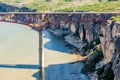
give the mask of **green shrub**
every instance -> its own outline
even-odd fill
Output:
[[[62,34],[61,37],[63,38],[69,34]]]
[[[117,0],[107,0],[110,1],[119,1]]]
[[[112,16],[111,19],[111,20],[116,21],[120,21],[120,15],[116,16]]]
[[[96,70],[98,75],[99,75],[99,76],[98,80],[114,80],[114,74],[112,68],[112,63],[111,62],[107,64],[100,68]],[[109,64],[109,67],[105,72],[104,69],[107,65],[108,66]]]
[[[100,67],[102,68],[97,69],[97,74],[100,75],[104,72],[104,67]]]
[[[89,5],[89,3],[82,5],[84,6],[79,5],[79,6],[77,5],[76,7],[76,4],[72,4],[74,3],[70,1],[77,1],[75,0],[55,0],[52,2],[46,2],[46,0],[32,0],[30,4],[29,1],[31,0],[11,0],[13,1],[9,0],[0,0],[1,1],[9,4],[13,4],[21,2],[27,2],[29,3],[25,4],[25,8],[26,7],[33,10],[42,11],[50,11],[54,10],[56,12],[61,12],[72,11],[76,10],[77,11],[83,11],[81,12],[85,11],[89,11],[102,12],[107,12],[116,11],[117,7],[118,9],[120,5],[120,0],[99,0],[100,2],[93,1],[94,4]],[[81,4],[81,1],[79,1],[78,4]],[[56,2],[58,3],[55,3]]]
[[[90,11],[101,12],[105,12],[116,11],[116,10],[120,5],[120,1],[114,1],[116,2],[111,1],[113,2],[109,1],[105,2],[107,1],[103,2],[97,3],[91,5],[87,5],[81,6],[76,7],[76,11],[88,11],[86,12]],[[69,10],[73,11],[74,9],[74,7],[68,7],[70,8],[66,8],[57,10],[57,11],[62,12],[69,11]]]
[[[113,71],[112,69],[109,69],[106,74],[102,77],[101,76],[100,80],[114,80],[114,76]]]
[[[83,50],[86,51],[94,48],[94,46],[95,46],[99,44],[100,44],[100,39],[98,38],[93,41],[87,44],[83,47]]]
[[[78,37],[79,37],[79,33],[76,32],[72,35]]]
[[[96,63],[97,63],[103,59],[103,56],[102,49],[100,49],[96,51],[90,56],[95,56],[93,58],[86,62],[85,66],[83,67],[82,72],[86,74],[86,73],[90,72],[94,72],[95,71],[95,67]]]
[[[118,57],[120,58],[120,52]]]
[[[104,36],[102,33],[98,35],[101,37],[105,37]]]

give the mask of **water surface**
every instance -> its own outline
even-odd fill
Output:
[[[0,79],[3,80],[37,80],[39,76],[38,74],[39,68],[38,70],[39,65],[38,50],[39,45],[37,44],[39,43],[38,39],[38,33],[27,26],[18,24],[4,22],[0,22]]]
[[[82,56],[74,54],[70,54],[69,52],[69,48],[65,46],[65,42],[64,40],[60,38],[55,36],[55,35],[50,32],[46,30],[44,32],[44,39],[43,37],[44,45],[45,61],[44,60],[45,72],[45,80],[88,80],[88,77],[81,72],[81,70],[84,64],[83,65],[82,60],[84,60],[84,58]]]

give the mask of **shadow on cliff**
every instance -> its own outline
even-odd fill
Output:
[[[66,42],[61,38],[56,36],[52,33],[47,30],[43,30],[45,31],[43,32],[44,34],[43,38],[44,36],[44,40],[45,44],[44,42],[44,48],[55,51],[67,53],[69,52],[66,50],[71,50],[67,47],[66,46]]]
[[[22,69],[33,69],[37,70],[35,69],[39,70],[39,65],[35,65],[25,64],[16,64],[18,65],[14,64],[0,64],[0,68],[9,68]],[[35,73],[31,76],[33,77],[37,80],[41,79],[40,78],[39,73],[39,71]]]
[[[25,7],[19,7],[7,4],[0,2],[0,12],[36,12],[36,10],[30,10],[29,8]]]
[[[73,63],[69,62],[71,63],[59,64],[50,65],[46,67],[45,66],[44,74],[45,72],[45,77],[46,79],[44,80],[89,80],[87,75],[86,75],[82,73],[82,69],[84,65],[83,62],[79,61],[75,62],[71,62]]]

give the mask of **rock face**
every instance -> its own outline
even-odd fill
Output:
[[[101,41],[101,45],[104,56],[104,61],[107,63],[111,61],[112,61],[113,56],[115,53],[115,47],[116,43],[115,45],[114,42],[115,37],[118,37],[119,35],[119,31],[118,31],[120,28],[119,23],[114,22],[110,21],[108,21],[107,24],[106,24],[102,26],[101,27],[101,33],[99,33],[103,35],[99,36]]]
[[[113,69],[115,76],[114,80],[119,80],[120,78],[120,37],[118,37],[117,39],[116,37],[115,44],[116,52],[114,56],[112,69]]]
[[[113,56],[115,52],[115,48],[114,39],[115,37],[119,36],[120,32],[119,34],[120,30],[119,32],[120,28],[119,23],[113,22],[109,20],[106,22],[102,22],[98,23],[100,22],[97,23],[85,22],[80,25],[79,30],[80,39],[83,40],[85,40],[89,43],[94,40],[98,38],[98,37],[100,38],[101,46],[103,52],[104,58],[104,62],[107,63],[111,61]]]
[[[118,22],[114,22],[109,20],[109,21],[106,22],[108,23],[103,23],[99,25],[96,26],[100,26],[99,30],[96,31],[98,31],[101,44],[102,52],[103,50],[104,60],[102,62],[104,63],[101,65],[104,65],[110,62],[113,62],[112,68],[115,76],[114,80],[119,80],[120,78],[120,62],[119,64],[120,56],[119,57],[120,49],[120,36],[119,38],[120,30],[120,23]],[[96,74],[91,75],[93,76]],[[93,80],[92,78],[91,80]]]
[[[69,35],[65,37],[65,42],[66,40],[69,44],[73,45],[80,50],[81,50],[84,45],[85,45],[79,38],[72,35]]]
[[[115,48],[114,47],[113,41],[111,40],[113,40],[111,36],[112,33],[110,31],[110,24],[112,23],[106,23],[108,24],[101,25],[101,32],[100,30],[101,34],[100,32],[101,36],[100,37],[102,50],[103,51],[104,59],[105,63],[107,63],[111,61],[112,56],[111,55],[115,52],[110,52],[113,51],[114,51]],[[110,47],[112,46],[113,47],[111,51],[111,48]]]
[[[98,37],[100,38],[101,46],[104,57],[103,61],[102,66],[112,61],[113,63],[112,68],[115,76],[114,80],[119,80],[120,78],[120,63],[119,65],[120,57],[120,36],[119,38],[120,32],[120,23],[118,22],[116,22],[109,20],[108,19],[107,23],[99,23],[98,25],[98,22],[95,26],[95,31],[96,35],[94,37]],[[89,42],[90,41],[93,39],[93,41],[95,39],[92,37],[89,38],[90,37],[87,38],[87,36],[88,36],[92,36],[90,35],[91,33],[92,32],[88,31],[89,33],[90,34],[85,36],[86,35],[84,35],[86,38]],[[88,75],[92,77],[89,79],[93,80],[93,78],[96,79],[96,75],[97,77],[96,73],[90,73],[92,74]],[[83,31],[87,33],[87,30]],[[84,34],[80,34],[82,35]],[[91,38],[92,38],[91,40],[90,38]],[[93,36],[93,33],[92,34]]]
[[[109,19],[113,15],[111,14],[103,14],[100,16],[99,14],[93,15],[95,14],[87,15],[86,14],[76,15],[78,14],[74,15],[75,14],[71,15],[63,14],[65,15],[58,14],[60,15],[51,15],[49,16],[50,18],[51,27],[56,27],[68,29],[71,33],[72,34],[79,34],[79,39],[83,41],[87,41],[89,43],[94,40],[98,38],[100,38],[101,45],[104,57],[105,64],[106,63],[107,63],[111,61],[112,59],[113,54],[114,56],[115,51],[114,38],[120,34],[119,31],[120,33],[119,29],[120,29],[119,23],[113,22],[107,19]],[[88,22],[93,19],[94,17],[97,20],[108,20],[107,22]],[[77,22],[82,19],[86,21],[87,22]],[[93,16],[98,16],[96,17]]]
[[[93,73],[92,73],[88,75],[90,78],[90,80],[98,80],[98,76],[95,72]]]
[[[81,41],[82,40],[88,40],[86,41],[90,42],[94,40],[96,36],[94,36],[94,31],[95,33],[94,29],[95,31],[93,24],[92,26],[93,22],[84,22],[83,24],[82,22],[79,28],[79,33]]]
[[[103,51],[104,59],[105,64],[111,61],[113,56],[115,52],[114,38],[118,36],[119,36],[119,31],[118,31],[120,28],[119,23],[113,22],[108,20],[106,24],[105,22],[97,23],[85,22],[80,25],[79,30],[80,39],[83,40],[85,40],[89,43],[99,37],[100,39],[102,51]]]
[[[75,46],[77,45],[77,41],[80,41],[80,42],[83,41],[87,42],[89,44],[92,42],[92,45],[89,45],[89,50],[85,53],[88,54],[95,51],[94,50],[93,48],[98,49],[100,47],[102,48],[102,52],[104,57],[102,61],[101,61],[97,64],[95,64],[96,67],[94,68],[98,69],[104,65],[106,65],[107,66],[109,62],[111,62],[113,63],[112,68],[110,67],[111,72],[113,70],[113,72],[110,73],[112,74],[114,72],[115,76],[115,80],[119,80],[120,78],[119,71],[120,66],[119,62],[120,58],[119,52],[120,54],[120,38],[118,38],[120,35],[120,23],[115,21],[109,20],[112,15],[106,15],[99,17],[94,18],[97,20],[104,19],[108,21],[106,22],[89,22],[95,15],[85,16],[85,14],[81,14],[83,15],[55,15],[54,17],[52,14],[50,19],[51,27],[56,27],[62,29],[67,29],[69,32],[66,37],[66,41],[72,44],[72,43],[76,45],[73,46]],[[94,72],[90,74],[89,75],[91,80],[97,80],[97,77],[100,77]],[[94,42],[91,41],[93,41],[99,38],[100,40],[100,45],[101,46],[97,47],[98,45],[94,45]],[[80,34],[79,35],[77,35],[77,37],[76,42],[74,39],[76,38],[70,37],[70,35],[75,36],[76,36],[76,34]],[[78,22],[81,18],[81,16],[83,20],[88,20],[88,23],[87,21],[85,22]],[[76,47],[80,49],[79,45]],[[105,72],[106,75],[109,73]],[[103,70],[105,71],[109,70],[108,68],[107,70]],[[74,43],[75,41],[76,43],[76,44]],[[80,38],[78,40],[77,39]],[[92,50],[91,48],[92,46]],[[111,77],[110,75],[109,77]]]

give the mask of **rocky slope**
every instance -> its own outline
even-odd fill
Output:
[[[101,21],[95,22],[79,22],[76,20],[80,19],[80,15],[68,15],[70,16],[63,15],[59,18],[58,19],[58,15],[50,15],[49,18],[49,26],[52,27],[52,30],[58,32],[59,32],[58,29],[61,30],[60,36],[64,37],[66,41],[76,47],[80,53],[80,54],[85,55],[89,56],[88,57],[86,61],[86,63],[83,69],[83,72],[89,75],[90,79],[91,80],[114,80],[119,80],[120,77],[119,72],[120,72],[119,70],[120,66],[119,62],[120,54],[119,56],[120,50],[119,46],[120,40],[120,36],[119,38],[120,32],[120,23],[116,21],[108,20],[114,15],[109,14],[105,14],[104,17],[99,17],[95,19],[99,20],[101,19],[105,19],[108,21],[106,22]],[[92,17],[87,17],[83,15],[82,14],[84,20],[88,20]],[[77,47],[82,43],[85,44],[81,47]],[[66,18],[69,22],[68,24],[66,20]],[[65,31],[68,31],[68,33],[65,33]],[[72,20],[71,22],[69,21]],[[62,23],[65,22],[67,23]],[[59,35],[58,33],[57,35]],[[79,41],[80,39],[80,43]],[[78,41],[75,41],[76,40]]]
[[[119,63],[120,59],[120,37],[119,37],[115,39],[115,46],[116,52],[114,53],[113,62],[112,68],[114,72],[115,76],[114,80],[119,80],[120,78],[120,61]]]
[[[119,62],[119,56],[120,50],[119,52],[120,47],[119,46],[120,39],[119,37],[120,33],[119,29],[120,31],[120,23],[118,22],[116,22],[109,20],[105,23],[99,23],[98,25],[98,22],[95,26],[95,30],[94,28],[95,31],[90,32],[92,31],[88,31],[89,33],[90,34],[86,35],[86,39],[88,35],[88,37],[87,41],[93,40],[96,39],[92,37],[99,37],[100,41],[100,47],[102,50],[101,54],[102,52],[103,54],[103,59],[100,59],[100,56],[97,58],[97,61],[99,58],[100,60],[96,62],[95,60],[91,61],[93,59],[98,56],[94,56],[94,57],[92,56],[96,54],[94,54],[90,56],[88,58],[86,63],[87,67],[85,66],[84,70],[85,69],[86,71],[86,68],[91,68],[94,66],[95,66],[94,70],[90,72],[89,71],[88,69],[89,74],[88,72],[90,79],[91,80],[100,80],[98,79],[102,80],[100,79],[107,80],[119,80],[120,77],[119,72],[119,67],[120,69]],[[90,35],[95,33],[94,32],[98,33],[96,35],[92,35],[92,36]],[[96,45],[91,49],[93,50],[94,50],[94,49]],[[93,62],[97,64],[92,65]],[[91,30],[92,28],[89,29],[89,28],[86,29]],[[88,62],[90,65],[87,64]],[[88,66],[93,65],[90,67]],[[95,53],[94,52],[94,51],[91,52]],[[97,50],[96,53],[98,52]],[[91,38],[93,39],[90,39]],[[92,62],[89,62],[90,61]]]

